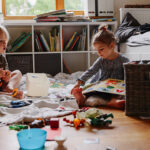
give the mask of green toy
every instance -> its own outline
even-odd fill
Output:
[[[113,114],[111,113],[109,114],[103,114],[95,118],[90,118],[91,121],[90,122],[91,125],[97,127],[103,126],[107,126],[112,123],[112,120],[107,120],[107,118],[112,117],[110,118],[114,118]]]
[[[28,125],[19,125],[16,124],[9,126],[10,131],[11,130],[15,130],[19,131],[23,129],[28,129]]]

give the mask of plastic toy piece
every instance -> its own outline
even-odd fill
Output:
[[[67,123],[74,125],[75,128],[77,129],[82,126],[84,126],[84,124],[85,120],[83,119],[79,120],[81,119],[76,118],[72,121],[69,120],[65,118],[63,118],[63,122],[64,121]]]
[[[15,100],[17,101],[11,101],[11,103],[9,104],[11,104],[10,108],[17,108],[29,105],[33,102],[31,100],[25,101]]]
[[[9,126],[10,131],[11,130],[15,130],[19,131],[23,129],[28,129],[28,126],[26,125],[15,125],[17,124]]]
[[[75,110],[76,111],[72,111],[72,115],[73,115],[75,119],[76,117],[76,115],[77,111]]]
[[[110,118],[108,117],[114,118],[113,114],[111,113],[107,114],[104,114],[97,117],[95,117],[100,119],[101,118],[105,119]]]
[[[98,118],[91,118],[91,122],[90,122],[92,126],[98,127],[103,126],[107,126],[112,123],[112,120],[105,120],[101,118],[100,119]]]
[[[110,118],[114,118],[113,114],[111,113],[109,114],[103,114],[95,118],[90,118],[91,120],[91,122],[90,122],[92,126],[97,126],[95,127],[103,126],[107,126],[112,123],[112,120],[107,120],[107,118],[112,117]]]
[[[73,121],[74,125],[76,129],[80,126],[80,120],[77,118],[76,117]]]
[[[15,97],[17,95],[18,91],[18,89],[16,87],[14,90],[13,88],[12,97]]]
[[[39,119],[37,119],[35,120],[29,124],[30,128],[41,128],[45,126],[45,122],[44,124],[43,120]]]
[[[59,128],[59,119],[57,118],[51,118],[50,121],[50,125],[52,129],[56,129]]]

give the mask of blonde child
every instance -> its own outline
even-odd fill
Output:
[[[76,85],[74,87],[71,92],[71,94],[73,94],[76,99],[79,106],[87,105],[90,106],[94,106],[103,105],[121,109],[123,109],[125,104],[125,100],[118,99],[118,97],[111,94],[110,94],[95,92],[85,95],[82,94],[82,90],[80,86],[85,84],[85,82],[89,79],[91,79],[91,83],[104,80],[108,78],[119,79],[123,80],[124,78],[124,74],[123,63],[125,63],[129,61],[126,57],[122,56],[116,51],[115,50],[115,45],[116,43],[114,35],[111,31],[108,30],[106,25],[103,25],[99,27],[98,31],[94,36],[92,41],[92,45],[93,47],[97,52],[99,56],[99,57],[93,64],[90,68],[81,75],[77,81]]]
[[[18,70],[16,70],[12,72],[8,70],[8,65],[5,55],[4,55],[6,51],[6,47],[9,39],[9,35],[8,32],[4,26],[0,26],[0,91],[5,92],[12,93],[13,91],[13,89],[17,88],[22,77],[22,75],[20,71]],[[17,98],[21,99],[23,95],[23,92],[22,91],[18,91],[16,95],[14,96]]]

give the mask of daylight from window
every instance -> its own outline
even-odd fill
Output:
[[[83,11],[84,9],[84,1],[86,0],[64,0],[65,8],[67,10],[76,10]]]
[[[6,0],[6,10],[7,16],[28,16],[35,15],[43,13],[50,11],[52,11],[56,9],[55,4],[55,0]]]

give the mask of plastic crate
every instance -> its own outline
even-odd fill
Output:
[[[150,116],[150,64],[124,64],[125,74],[126,93],[126,104],[125,111],[126,115],[137,116]]]

